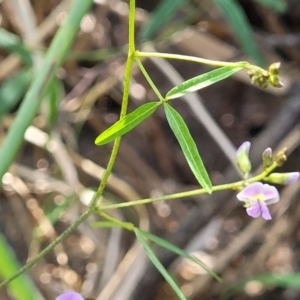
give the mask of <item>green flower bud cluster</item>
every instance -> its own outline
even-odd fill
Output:
[[[283,164],[287,159],[286,153],[288,148],[284,148],[276,154],[275,159],[273,157],[271,148],[266,148],[262,154],[263,165],[265,170],[268,168],[275,162],[277,166],[282,166]],[[278,184],[282,184],[284,185],[293,183],[299,179],[299,172],[292,172],[288,173],[273,173],[268,176],[264,178],[264,181],[271,183]]]
[[[255,67],[248,71],[252,84],[254,84],[258,86],[263,89],[268,87],[268,85],[279,88],[284,86],[280,79],[279,74],[280,64],[281,63],[277,62],[270,65],[268,71]]]
[[[251,162],[249,158],[249,152],[251,144],[249,141],[245,141],[237,150],[236,155],[237,164],[240,170],[244,175],[246,180],[248,175],[251,171]],[[262,155],[262,159],[264,170],[266,170],[271,167],[275,162],[276,166],[282,166],[284,162],[285,162],[287,158],[286,153],[288,149],[284,148],[276,154],[275,158],[273,158],[272,149],[268,148],[263,151]],[[299,172],[291,172],[289,173],[273,173],[264,178],[263,180],[270,183],[279,184],[291,184],[299,179]]]

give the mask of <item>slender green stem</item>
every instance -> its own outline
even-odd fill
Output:
[[[135,0],[130,0],[129,7],[129,54],[130,56],[134,54],[132,53],[135,53]]]
[[[0,283],[0,289],[8,284],[23,273],[32,267],[44,256],[56,247],[60,243],[73,231],[93,213],[98,201],[102,194],[104,190],[110,174],[111,174],[112,169],[117,155],[120,143],[120,138],[115,140],[115,141],[111,156],[106,170],[104,174],[100,185],[92,200],[89,208],[83,214],[58,237],[50,244],[45,248],[34,258],[17,271],[14,275]],[[128,65],[132,66],[132,62]],[[126,84],[123,89],[125,89]],[[128,83],[129,85],[129,80]]]
[[[35,265],[41,258],[47,254],[52,250],[60,243],[73,231],[84,221],[88,218],[90,212],[86,211],[71,225],[59,236],[50,244],[45,248],[34,258],[27,263],[21,268],[12,276],[6,279],[0,283],[0,289],[5,286],[11,282],[26,271]]]
[[[132,68],[133,60],[133,54],[135,50],[134,41],[134,32],[135,10],[135,0],[130,0],[129,15],[129,50],[126,65],[124,80],[123,94],[122,101],[122,105],[120,115],[120,119],[126,115],[128,104]],[[102,178],[100,185],[91,202],[91,204],[88,210],[89,215],[93,213],[99,199],[103,193],[115,162],[118,152],[120,144],[121,136],[115,140],[109,161],[105,172]]]
[[[91,204],[89,208],[90,214],[91,214],[97,205],[97,203],[99,199],[103,193],[104,190],[109,177],[112,171],[118,152],[120,144],[121,138],[122,137],[117,137],[114,143],[114,144],[108,164],[100,185],[92,200]],[[120,116],[120,119],[126,115],[127,108],[128,104],[130,85],[132,66],[133,61],[132,56],[128,56],[126,66],[124,81],[122,104]]]
[[[50,244],[44,249],[34,258],[26,264],[20,269],[14,275],[0,283],[0,288],[5,286],[37,263],[40,259],[52,250],[83,222],[94,212],[97,203],[103,192],[115,162],[119,147],[121,138],[117,138],[115,141],[109,161],[101,182],[97,191],[94,196],[88,209],[71,225],[58,237]],[[120,118],[126,115],[127,108],[128,104],[130,84],[134,49],[134,16],[135,4],[134,0],[130,0],[130,13],[129,32],[130,30],[129,39],[129,45],[131,45],[131,51],[128,55],[126,66],[124,81],[123,98],[121,111]],[[82,0],[76,0],[80,2]]]
[[[165,101],[164,100],[163,96],[161,94],[150,77],[148,74],[141,61],[138,57],[135,57],[135,61],[136,61],[141,71],[149,84],[161,102]]]
[[[118,227],[120,227],[130,231],[133,231],[135,226],[132,223],[128,222],[123,222],[105,213],[101,211],[98,211],[99,214],[104,218],[112,222]]]
[[[171,194],[153,198],[149,198],[131,201],[122,203],[106,205],[100,205],[98,208],[102,210],[111,209],[121,208],[151,203],[159,201],[175,200],[176,199],[189,197],[203,194],[207,194],[207,191],[203,189],[195,189],[197,190],[190,191]],[[247,180],[242,180],[232,183],[224,184],[216,186],[213,186],[211,191],[214,192],[225,190],[238,190],[244,187],[247,183],[251,183],[263,180],[269,174],[279,165],[275,162],[268,168],[262,172],[262,173]]]
[[[101,205],[100,204],[99,209],[104,210],[108,209],[112,209],[128,207],[156,202],[159,201],[163,201],[172,200],[189,197],[197,195],[206,194],[207,192],[206,190],[202,189],[198,189],[196,190],[190,191],[171,194],[153,198],[149,198],[131,201],[122,203],[107,205]],[[237,189],[243,185],[243,181],[238,181],[240,182],[226,184],[212,187],[212,192],[230,189]]]
[[[228,62],[212,60],[197,57],[193,56],[189,56],[176,54],[165,53],[149,52],[141,52],[137,50],[135,53],[135,56],[140,57],[153,57],[171,59],[183,60],[188,61],[204,64],[213,66],[217,66],[221,67],[225,66],[230,67],[238,67],[251,69],[256,68],[254,69],[260,68],[256,66],[252,65],[245,61],[237,62]]]

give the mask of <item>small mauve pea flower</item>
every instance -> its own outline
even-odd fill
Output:
[[[266,220],[271,220],[272,218],[270,214],[269,210],[267,206],[278,202],[280,198],[279,199],[279,194],[276,188],[267,184],[263,184],[259,182],[255,182],[248,185],[239,193],[237,195],[238,200],[246,202],[245,203],[246,210],[248,215],[254,218],[261,216]]]
[[[238,148],[236,152],[236,156],[237,164],[239,168],[243,174],[248,174],[251,170],[251,163],[249,157],[249,152],[251,144],[249,141],[246,141]]]
[[[70,292],[66,292],[57,297],[56,300],[84,300],[84,299],[79,293],[72,291],[68,291]]]
[[[291,172],[289,173],[273,173],[264,179],[266,181],[271,183],[280,184],[291,184],[297,181],[299,178],[300,173],[298,172]]]

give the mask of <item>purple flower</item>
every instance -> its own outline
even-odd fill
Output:
[[[238,200],[246,202],[245,203],[246,210],[248,215],[254,218],[261,216],[266,220],[271,220],[272,218],[270,214],[269,210],[267,206],[271,204],[279,202],[279,194],[276,188],[267,184],[263,184],[259,182],[255,182],[257,183],[252,183],[247,186],[239,193],[237,195]]]
[[[84,298],[78,293],[71,291],[67,292],[66,292],[57,297],[56,300],[84,300]]]

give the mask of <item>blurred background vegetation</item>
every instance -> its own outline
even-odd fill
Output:
[[[82,8],[77,0],[1,0],[0,8],[0,145],[12,150],[13,163],[3,177],[0,198],[0,277],[7,278],[29,259],[35,256],[83,212],[98,184],[110,154],[111,145],[98,147],[93,144],[97,135],[117,120],[120,109],[127,39],[128,2],[119,0],[94,0],[77,29],[74,21],[56,46],[48,50],[57,30],[65,21],[69,11],[73,9],[75,18]],[[252,143],[251,156],[255,169],[260,167],[262,150],[271,146],[275,151],[288,146],[289,159],[281,171],[300,171],[300,89],[299,76],[300,54],[300,3],[296,0],[166,0],[154,1],[138,0],[136,15],[136,49],[176,53],[226,61],[247,60],[264,67],[274,62],[281,61],[283,88],[261,90],[251,85],[245,70],[231,78],[174,102],[175,106],[186,120],[214,184],[229,182],[239,178],[233,165],[235,148],[248,139]],[[202,260],[222,277],[222,283],[216,282],[201,269],[159,248],[155,249],[158,256],[177,281],[188,299],[300,299],[300,232],[299,183],[281,190],[281,202],[273,210],[273,220],[250,219],[231,191],[110,212],[115,217],[132,222],[168,240]],[[102,300],[137,300],[176,299],[175,295],[150,263],[132,234],[116,229],[92,228],[91,223],[99,219],[95,215],[82,225],[24,276],[0,292],[0,299],[53,299],[65,289],[78,289],[84,296]],[[109,202],[119,202],[199,188],[166,122],[163,112],[159,111],[123,138],[119,155],[103,200]],[[184,80],[210,70],[207,66],[178,61],[146,60],[145,66],[162,93]],[[155,95],[141,74],[134,67],[130,97],[129,111],[148,101],[155,99]],[[42,77],[39,87],[26,113],[21,113],[21,107]],[[18,152],[18,138],[5,140],[13,125],[23,144]],[[11,164],[3,155],[0,164]]]

